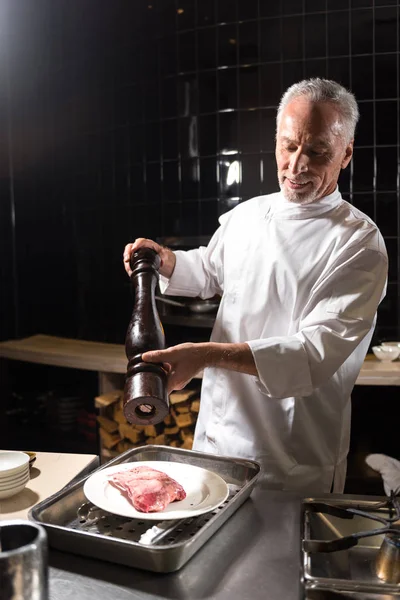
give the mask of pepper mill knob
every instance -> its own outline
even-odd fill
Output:
[[[156,306],[155,299],[155,290],[159,277],[160,258],[156,252],[149,248],[142,248],[132,254],[130,261],[132,273],[130,277],[134,293],[134,305],[131,320],[126,334],[125,347],[128,363],[124,392],[123,411],[126,418],[131,424],[146,425],[155,424],[164,420],[169,411],[169,404],[167,390],[167,375],[161,364],[143,362],[141,356],[143,352],[165,348],[165,337]]]

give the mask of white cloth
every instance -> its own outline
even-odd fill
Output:
[[[370,454],[365,458],[366,463],[373,469],[381,474],[386,495],[390,496],[392,490],[396,495],[400,494],[400,461],[396,460],[396,459],[383,454]]]
[[[171,295],[199,296],[207,298],[219,293],[222,297],[211,338],[215,342],[247,342],[251,348],[258,372],[257,377],[218,368],[206,368],[203,379],[200,411],[195,434],[194,449],[214,453],[258,460],[262,463],[266,484],[276,488],[301,490],[307,493],[329,492],[335,479],[334,491],[342,491],[349,443],[351,401],[350,395],[369,345],[375,323],[376,309],[384,294],[387,272],[387,256],[383,240],[375,224],[365,215],[344,200],[337,188],[334,193],[313,204],[301,206],[286,201],[281,193],[258,197],[247,201],[220,217],[220,226],[207,246],[185,252],[177,250],[175,271],[169,281],[162,277],[161,291]]]

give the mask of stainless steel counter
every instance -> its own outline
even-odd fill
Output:
[[[300,526],[301,506],[300,499],[288,493],[269,491],[256,488],[245,503],[179,572],[168,574],[158,574],[134,569],[51,550],[49,558],[50,570],[50,600],[182,600],[229,600],[297,600],[302,598],[302,587],[300,579]]]

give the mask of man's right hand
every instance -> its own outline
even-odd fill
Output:
[[[143,238],[138,238],[132,243],[130,243],[125,246],[123,257],[124,265],[125,269],[129,276],[131,275],[132,271],[130,267],[130,258],[133,252],[134,252],[140,248],[147,247],[152,249],[157,252],[161,260],[161,263],[159,271],[161,275],[170,278],[174,270],[176,259],[174,252],[167,248],[158,244],[152,240]]]

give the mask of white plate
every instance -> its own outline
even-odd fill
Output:
[[[95,473],[87,479],[84,485],[84,492],[89,501],[103,510],[122,516],[147,520],[167,520],[189,518],[211,511],[224,502],[228,496],[229,490],[225,481],[218,475],[211,471],[198,467],[183,463],[163,461],[135,461],[106,468]],[[186,493],[186,499],[169,504],[164,511],[145,513],[137,511],[126,497],[108,481],[110,475],[139,466],[151,467],[165,473],[181,484]]]

